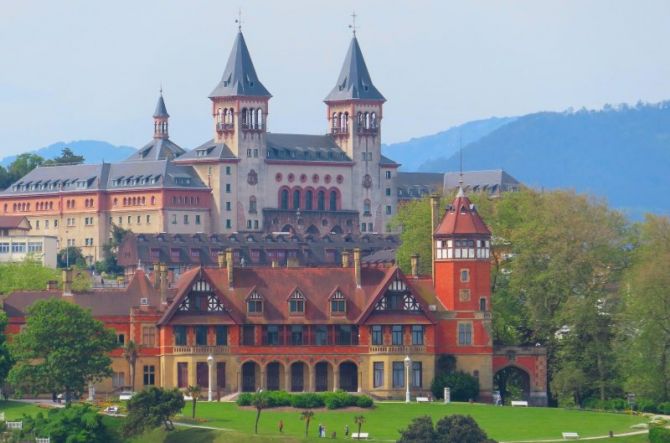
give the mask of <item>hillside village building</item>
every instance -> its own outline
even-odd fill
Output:
[[[364,392],[381,398],[404,396],[408,374],[412,396],[428,393],[438,357],[445,354],[455,356],[458,369],[480,378],[480,401],[491,401],[495,375],[512,371],[525,383],[523,397],[534,405],[546,405],[546,350],[541,347],[494,347],[491,336],[490,249],[491,233],[462,189],[440,218],[437,198],[433,198],[433,277],[417,275],[419,257],[414,257],[411,275],[405,275],[394,265],[362,265],[359,250],[343,255],[341,264],[318,267],[242,267],[235,264],[233,248],[225,250],[215,266],[198,266],[183,273],[173,288],[168,283],[167,265],[161,264],[151,277],[139,268],[126,288],[71,294],[71,271],[65,271],[64,290],[15,292],[2,301],[9,319],[8,334],[17,334],[25,322],[26,308],[39,299],[58,297],[91,309],[94,316],[116,331],[120,345],[131,339],[141,345],[135,380],[136,389],[154,385],[183,388],[196,384],[207,390],[211,379],[216,397],[261,389],[303,392],[338,390]],[[120,348],[112,352],[114,376],[95,387],[98,393],[119,392],[131,385],[128,366]],[[409,375],[405,370],[405,358],[410,357]]]
[[[395,213],[397,197],[394,183],[398,164],[381,155],[381,126],[385,99],[373,84],[356,37],[352,40],[335,86],[325,99],[328,117],[326,135],[270,133],[266,130],[271,94],[259,79],[241,31],[236,38],[221,80],[211,92],[212,138],[188,152],[169,139],[169,115],[161,93],[153,117],[153,139],[124,162],[112,164],[40,167],[27,174],[0,194],[0,215],[25,215],[38,233],[58,237],[61,247],[78,246],[90,262],[98,260],[114,224],[136,233],[209,234],[243,232],[293,232],[313,235],[386,232],[388,219]]]

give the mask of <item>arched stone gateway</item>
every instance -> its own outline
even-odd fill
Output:
[[[306,364],[302,362],[296,362],[290,365],[290,380],[291,384],[290,388],[291,392],[302,392],[306,390],[306,385],[305,381],[308,374],[308,369]]]
[[[332,382],[333,378],[332,371],[332,366],[327,362],[324,361],[316,363],[314,371],[315,373],[315,392],[323,392],[327,391],[332,390]]]
[[[267,364],[265,369],[266,383],[266,390],[272,391],[281,390],[281,381],[283,377],[284,368],[280,363],[275,361]]]
[[[546,348],[539,346],[527,346],[523,347],[513,346],[495,347],[493,358],[494,389],[499,390],[503,400],[512,400],[517,398],[510,398],[510,394],[523,397],[530,405],[539,406],[546,406],[548,401],[547,394],[547,365]]]
[[[248,361],[243,364],[241,368],[241,391],[246,392],[255,392],[259,387],[258,383],[260,379],[260,367],[256,362],[252,361]]]
[[[351,362],[342,362],[339,367],[339,388],[347,392],[354,392],[358,391],[358,367],[355,363]]]

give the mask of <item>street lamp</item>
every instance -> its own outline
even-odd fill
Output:
[[[208,401],[211,402],[213,397],[212,387],[213,381],[213,365],[214,359],[212,355],[210,354],[207,359],[209,369],[208,378]]]
[[[404,360],[405,367],[406,371],[406,389],[405,402],[408,403],[410,402],[410,374],[411,360],[409,356],[406,356]]]

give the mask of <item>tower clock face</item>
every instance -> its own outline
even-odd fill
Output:
[[[364,188],[368,189],[372,187],[372,177],[368,174],[366,174],[363,179],[363,180],[362,184]]]
[[[258,176],[255,170],[252,169],[248,174],[247,179],[247,183],[250,185],[256,185],[258,182]]]

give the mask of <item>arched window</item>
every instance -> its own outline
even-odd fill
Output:
[[[317,196],[317,209],[320,210],[325,210],[325,193],[323,190],[319,190]]]
[[[348,127],[349,121],[348,123],[349,116],[348,112],[346,112],[343,114],[342,125],[341,123],[341,128],[343,132],[348,132]]]
[[[280,208],[283,209],[288,209],[289,203],[288,204],[289,198],[289,191],[286,189],[282,189],[281,191],[280,204]]]
[[[332,129],[335,130],[337,129],[339,121],[338,118],[338,114],[335,112],[333,112],[331,120]]]
[[[371,113],[370,122],[370,126],[372,129],[376,129],[377,127],[377,117],[375,112],[373,112]]]
[[[365,127],[366,129],[370,129],[370,114],[367,112],[366,111],[364,115],[365,121]]]
[[[256,111],[257,116],[256,117],[256,128],[259,129],[263,129],[263,110],[260,108],[259,107]]]
[[[367,200],[364,200],[364,215],[371,215],[371,203],[369,199],[365,199]]]
[[[362,129],[364,126],[364,120],[363,113],[359,111],[357,114],[357,123],[358,129]]]
[[[228,119],[228,124],[233,125],[234,123],[234,110],[233,108],[229,108]]]
[[[257,211],[257,201],[255,196],[251,196],[249,199],[249,213],[255,214]]]
[[[293,191],[293,209],[299,209],[300,207],[301,193],[299,189],[297,189]]]
[[[337,199],[338,201],[337,195],[337,191],[331,189],[330,194],[329,204],[329,208],[332,212],[337,210]]]
[[[247,110],[248,109],[244,108],[242,110],[242,126],[245,130],[246,129],[249,127],[249,122]]]
[[[217,123],[220,124],[224,122],[224,112],[222,108],[218,108],[217,113]],[[226,109],[225,114],[227,114],[227,110]]]
[[[307,190],[305,194],[305,209],[308,210],[312,210],[313,208],[313,191],[311,190]]]

